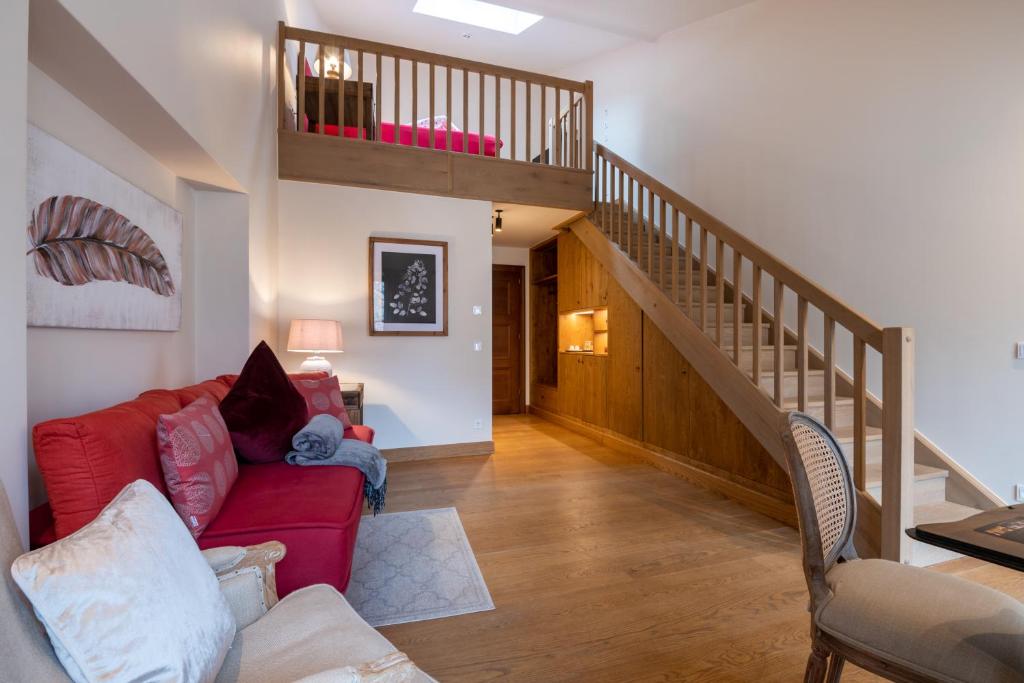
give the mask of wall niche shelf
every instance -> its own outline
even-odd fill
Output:
[[[559,317],[559,351],[563,353],[603,356],[608,356],[608,307],[596,307],[562,313]]]

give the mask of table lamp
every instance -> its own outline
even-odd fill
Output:
[[[306,359],[299,368],[303,372],[325,372],[330,376],[334,374],[331,363],[321,354],[330,353],[342,353],[342,330],[340,321],[316,319],[296,319],[291,321],[287,345],[287,351],[292,352],[304,352],[313,354]]]

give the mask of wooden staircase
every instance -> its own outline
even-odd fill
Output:
[[[784,459],[779,433],[782,415],[799,409],[824,421],[840,441],[851,465],[859,502],[858,548],[862,553],[922,565],[953,558],[954,554],[910,541],[903,530],[918,523],[957,520],[1002,502],[913,430],[913,332],[907,328],[881,328],[704,211],[601,145],[596,145],[595,211],[570,227],[783,467]],[[882,399],[868,391],[869,352],[880,356]],[[819,335],[810,329],[810,320],[821,326]]]

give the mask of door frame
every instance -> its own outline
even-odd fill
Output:
[[[518,370],[520,391],[519,396],[519,409],[518,414],[524,414],[526,410],[526,396],[527,392],[525,363],[526,359],[527,313],[526,309],[527,303],[526,290],[527,292],[526,266],[522,265],[498,264],[492,263],[492,284],[494,271],[502,271],[516,273],[520,276],[520,314],[519,365]],[[493,310],[492,312],[492,339],[493,337]]]

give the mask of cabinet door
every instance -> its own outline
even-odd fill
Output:
[[[579,243],[581,254],[581,306],[586,307],[599,307],[608,305],[608,279],[607,272],[598,260],[583,244]]]
[[[643,324],[643,375],[644,441],[671,452],[690,456],[689,444],[692,408],[690,402],[689,365],[675,347],[651,320],[644,315]],[[704,426],[703,429],[717,438],[717,433]]]
[[[558,238],[558,311],[568,311],[580,308],[579,266],[578,261],[579,246],[578,241],[572,233],[561,233]]]
[[[602,427],[606,426],[607,420],[607,394],[606,390],[607,374],[607,358],[596,356],[585,356],[580,359],[582,363],[582,376],[584,391],[582,398],[582,419],[587,422]]]
[[[607,380],[607,422],[610,429],[633,439],[643,440],[643,377],[642,370],[644,350],[642,341],[643,329],[643,317],[640,308],[633,300],[613,279],[608,285],[609,350]]]
[[[582,363],[583,357],[579,355],[559,354],[559,376],[558,399],[560,410],[563,414],[583,420],[583,409],[582,398],[587,390]]]

